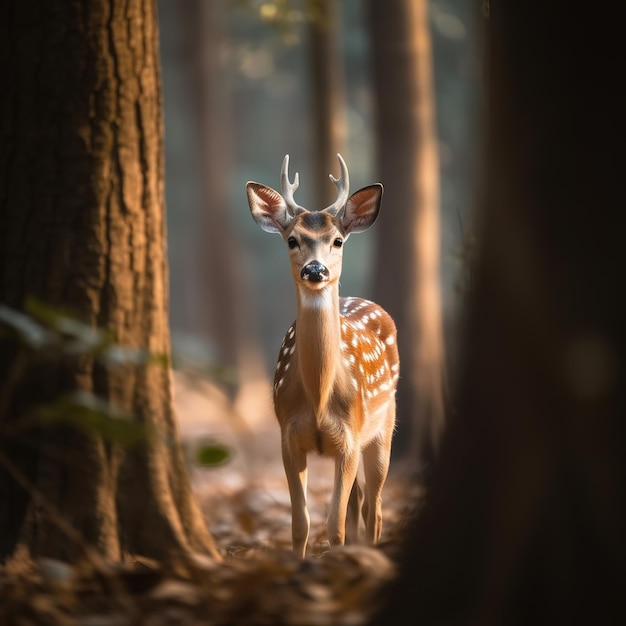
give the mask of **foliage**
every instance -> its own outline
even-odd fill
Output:
[[[236,389],[239,381],[236,369],[216,362],[212,359],[210,347],[198,337],[189,337],[183,338],[174,334],[172,341],[173,350],[172,357],[172,366],[174,370],[182,371],[190,382],[201,385],[203,381],[210,379],[230,391]]]
[[[20,381],[29,366],[44,362],[59,363],[68,358],[83,357],[92,357],[108,368],[124,366],[145,366],[151,364],[167,368],[172,362],[168,355],[151,353],[148,349],[120,345],[111,331],[94,327],[80,320],[69,312],[49,305],[29,296],[22,312],[0,304],[0,342],[17,339],[19,353],[12,373],[0,388],[0,396],[3,400],[12,391],[7,387]],[[36,407],[28,416],[24,416],[12,430],[5,428],[3,435],[10,436],[33,427],[51,428],[61,426],[72,426],[90,435],[98,436],[109,442],[127,447],[140,444],[158,435],[151,424],[138,421],[135,416],[90,391],[77,389],[69,393],[59,395],[50,402]],[[197,453],[197,462],[204,466],[221,465],[230,459],[230,450],[226,447],[214,442],[200,448]]]
[[[76,391],[70,394],[59,396],[51,403],[37,407],[35,414],[39,423],[44,426],[53,426],[59,424],[72,425],[90,434],[99,436],[109,442],[129,446],[141,443],[154,436],[154,431],[151,425],[134,421],[132,415],[121,410],[110,403],[89,392],[83,391]]]
[[[211,442],[203,445],[196,451],[196,461],[199,465],[206,466],[215,466],[222,465],[230,459],[231,453],[229,448],[217,442]]]
[[[247,11],[255,13],[261,22],[269,24],[280,34],[285,44],[291,45],[299,43],[299,27],[305,22],[316,22],[323,25],[323,9],[321,0],[241,0],[239,4]]]

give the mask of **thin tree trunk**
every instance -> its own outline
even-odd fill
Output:
[[[271,393],[253,310],[249,303],[249,290],[242,262],[242,250],[232,223],[233,208],[230,198],[230,176],[232,169],[231,148],[233,141],[229,101],[229,79],[223,67],[223,48],[225,22],[225,4],[221,1],[190,0],[180,6],[190,38],[189,89],[198,132],[198,151],[201,194],[194,261],[201,266],[194,272],[199,278],[201,320],[195,330],[215,343],[218,363],[235,371],[237,380],[233,397],[235,409],[249,424],[273,414],[270,401]]]
[[[338,176],[337,153],[343,151],[346,133],[345,110],[345,92],[343,66],[343,61],[339,47],[339,32],[340,9],[339,4],[333,0],[321,0],[315,4],[317,10],[308,25],[309,45],[309,61],[312,95],[311,102],[313,117],[312,133],[313,157],[313,167],[312,180],[316,181],[313,192],[311,209],[322,209],[336,200],[336,189],[328,182],[328,173]]]
[[[15,1],[2,3],[0,43],[0,67],[5,91],[0,106],[3,139],[0,145],[0,302],[20,310],[29,295],[72,311],[91,326],[110,330],[122,346],[147,348],[153,354],[169,354],[167,260],[165,250],[162,103],[156,7],[152,0],[74,2],[67,0],[44,3]],[[192,493],[181,451],[173,406],[170,369],[159,364],[106,367],[90,356],[31,369],[17,381],[15,351],[3,350],[0,359],[3,378],[0,426],[7,431],[36,406],[75,388],[96,394],[158,430],[157,439],[129,449],[107,444],[100,437],[69,426],[56,430],[27,431],[28,439],[2,438],[1,450],[13,468],[0,467],[0,499],[12,505],[0,509],[0,557],[7,557],[22,543],[33,553],[74,560],[82,549],[55,523],[53,511],[63,517],[89,543],[114,560],[129,552],[160,558],[175,552],[198,550],[218,556]],[[15,470],[45,499],[44,507],[35,506],[34,493],[17,484]]]
[[[398,329],[402,373],[398,384],[398,435],[395,439],[394,450],[416,460],[419,469],[431,462],[438,446],[444,423],[444,352],[441,307],[439,261],[440,250],[438,157],[432,65],[426,0],[396,0],[388,3],[372,0],[368,3],[375,100],[375,122],[379,176],[385,187],[385,217],[377,224],[373,290],[375,297],[395,318]]]

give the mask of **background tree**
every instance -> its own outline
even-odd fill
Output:
[[[338,176],[337,152],[344,152],[346,136],[346,108],[343,63],[339,38],[340,5],[333,0],[322,0],[311,5],[314,9],[308,19],[308,51],[310,78],[312,115],[311,144],[313,148],[311,180],[315,181],[310,209],[320,209],[330,205],[336,199],[336,189],[328,181],[328,173]]]
[[[498,624],[617,624],[625,621],[623,582],[626,578],[626,458],[624,454],[626,401],[625,306],[622,292],[624,259],[623,231],[617,226],[623,216],[622,141],[616,129],[623,125],[623,102],[612,91],[622,56],[618,23],[586,7],[564,3],[492,3],[485,26],[486,46],[485,158],[482,163],[477,226],[479,249],[465,323],[460,382],[455,394],[457,409],[450,418],[426,504],[408,534],[403,572],[375,623],[414,624],[417,616],[422,624],[463,623]]]
[[[231,85],[225,66],[225,53],[227,45],[227,24],[225,6],[223,1],[186,0],[177,7],[188,35],[189,55],[186,67],[186,82],[196,130],[194,147],[197,158],[199,197],[195,219],[198,225],[189,247],[188,270],[196,279],[195,289],[199,295],[190,312],[195,319],[193,329],[199,337],[208,338],[215,347],[215,361],[230,371],[232,399],[241,416],[253,422],[271,412],[271,393],[250,296],[237,234],[233,226],[233,216],[236,210],[230,197],[230,186],[233,163],[233,135],[231,111]]]
[[[432,460],[443,428],[444,418],[444,352],[441,307],[439,261],[440,250],[438,157],[431,53],[426,0],[398,0],[387,3],[371,0],[368,5],[375,105],[374,115],[378,162],[378,175],[385,186],[384,206],[387,217],[377,225],[373,285],[374,299],[385,307],[395,319],[398,329],[402,373],[398,384],[398,434],[393,447],[400,454],[408,454],[421,470]]]
[[[0,302],[21,311],[28,296],[74,311],[89,327],[109,330],[123,346],[147,349],[152,354],[169,354],[167,263],[164,244],[163,154],[162,108],[156,7],[152,0],[94,0],[86,4],[65,0],[48,3],[14,1],[1,3],[0,68],[3,78],[3,97],[0,102],[0,172],[2,193],[0,201]],[[18,376],[23,349],[4,343],[0,359],[2,441],[0,451],[0,556],[5,557],[22,544],[33,554],[74,560],[82,549],[56,525],[52,511],[66,519],[89,545],[97,546],[107,558],[120,558],[125,551],[160,558],[175,552],[197,550],[217,555],[211,537],[193,497],[181,454],[173,407],[169,368],[155,362],[110,368],[88,354],[65,359],[62,365],[41,365]],[[6,435],[26,425],[24,420],[37,407],[75,389],[96,394],[157,431],[157,437],[128,449],[105,442],[101,436],[68,426],[51,430],[23,430],[21,438]],[[33,498],[45,494],[46,507]]]

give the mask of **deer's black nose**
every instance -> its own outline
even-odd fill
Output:
[[[322,282],[328,280],[329,274],[328,269],[320,263],[316,261],[312,261],[303,267],[301,274],[301,278],[304,280],[308,280],[314,282]]]

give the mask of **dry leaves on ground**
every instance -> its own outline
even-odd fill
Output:
[[[406,525],[423,492],[409,474],[396,467],[385,486],[383,510],[384,526],[382,542],[375,548],[359,545],[330,550],[326,535],[325,520],[332,483],[332,464],[323,459],[311,458],[308,503],[311,516],[311,534],[308,557],[301,561],[290,550],[290,503],[280,459],[276,429],[261,429],[249,434],[218,432],[214,422],[202,434],[194,430],[196,422],[183,421],[181,431],[187,443],[208,434],[232,446],[233,458],[221,468],[191,470],[196,491],[223,560],[221,564],[201,555],[175,559],[167,565],[136,558],[120,564],[105,565],[94,560],[72,565],[48,559],[34,560],[16,558],[0,568],[0,626],[107,626],[282,625],[362,625],[381,600],[383,587],[393,579]],[[188,418],[198,406],[188,402],[183,413]]]

